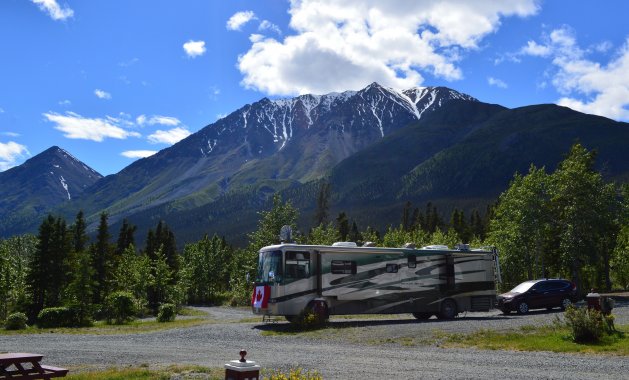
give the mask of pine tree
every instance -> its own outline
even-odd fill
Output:
[[[84,219],[84,214],[82,209],[76,216],[75,222],[72,227],[72,231],[73,249],[74,252],[81,252],[87,249],[87,243],[89,239],[86,232],[86,223]]]
[[[347,241],[347,238],[350,231],[349,230],[349,222],[345,213],[346,212],[341,212],[336,219],[338,234],[342,242],[343,241]]]
[[[34,320],[41,309],[48,307],[60,306],[61,292],[66,284],[66,257],[71,245],[68,232],[65,223],[62,219],[55,219],[52,215],[48,215],[39,227],[38,240],[35,251],[31,258],[29,265],[30,270],[26,278],[26,283],[29,290],[28,311],[29,319]]]
[[[106,213],[102,213],[100,217],[100,222],[98,227],[96,241],[91,247],[91,252],[95,275],[94,303],[101,304],[109,293],[109,282],[111,277],[111,273],[115,270],[115,265],[113,261],[113,250],[110,241],[110,235],[108,229],[108,217]]]
[[[407,201],[404,206],[401,220],[401,224],[402,228],[406,231],[410,231],[412,224],[411,215],[412,205],[410,201]]]
[[[317,205],[314,219],[316,227],[326,223],[328,218],[329,202],[330,195],[331,191],[331,185],[327,182],[322,182],[317,199]]]
[[[116,257],[121,257],[124,251],[131,245],[135,246],[135,241],[134,234],[137,229],[137,227],[133,225],[129,224],[128,219],[124,218],[119,233],[116,246]]]

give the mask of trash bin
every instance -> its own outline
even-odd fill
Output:
[[[601,312],[606,315],[609,315],[613,309],[615,305],[615,304],[614,300],[610,297],[608,296],[602,295],[600,299],[601,308]]]
[[[601,311],[601,297],[599,293],[596,293],[594,289],[592,289],[592,291],[586,295],[586,297],[587,305],[588,309],[594,309],[600,311]]]

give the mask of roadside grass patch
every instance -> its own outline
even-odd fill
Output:
[[[196,379],[219,380],[224,378],[224,369],[220,368],[209,368],[198,366],[172,366],[162,369],[151,369],[142,366],[131,368],[113,368],[105,370],[74,373],[70,372],[65,379],[72,380],[168,380],[173,378],[180,379]]]
[[[192,327],[193,326],[212,323],[211,320],[199,318],[193,318],[189,319],[182,319],[167,323],[162,323],[152,320],[149,321],[135,320],[122,325],[112,325],[108,324],[103,321],[97,321],[92,327],[69,328],[41,328],[30,326],[22,330],[10,330],[0,329],[0,335],[40,334],[45,333],[76,334],[114,335],[119,334],[127,334],[146,333],[171,329],[178,328]]]
[[[570,328],[551,326],[538,327],[526,326],[515,331],[501,331],[482,329],[470,334],[451,334],[440,332],[433,333],[433,343],[441,347],[475,347],[480,349],[493,350],[538,351],[548,351],[564,353],[583,353],[610,354],[622,356],[629,356],[629,325],[617,327],[617,332],[603,336],[598,343],[575,343],[572,338]]]

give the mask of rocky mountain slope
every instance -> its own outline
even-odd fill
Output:
[[[0,225],[0,236],[6,236],[20,232],[19,227],[25,223],[32,223],[33,219],[37,220],[42,214],[61,204],[70,202],[103,177],[103,176],[61,148],[54,146],[31,158],[21,165],[0,173],[0,214],[2,221]]]
[[[247,233],[255,228],[259,210],[269,208],[269,195],[279,192],[301,210],[303,228],[310,228],[318,189],[324,181],[331,184],[332,192],[330,216],[344,210],[364,229],[367,225],[381,229],[398,223],[403,205],[408,201],[420,207],[430,200],[446,213],[453,207],[482,210],[506,189],[515,172],[526,173],[531,163],[553,170],[575,141],[598,152],[598,167],[608,179],[622,181],[629,179],[629,153],[623,145],[629,140],[629,125],[553,105],[538,105],[513,109],[481,102],[471,97],[443,87],[416,88],[397,92],[374,83],[359,91],[317,95],[304,95],[290,99],[271,100],[266,98],[245,106],[174,145],[148,158],[138,160],[118,173],[96,181],[84,192],[70,193],[71,199],[53,209],[71,219],[81,208],[93,223],[103,210],[109,214],[113,232],[123,217],[138,226],[138,241],[163,218],[175,233],[180,244],[199,239],[205,233],[222,235],[235,244],[244,243]],[[1,216],[24,215],[23,208],[32,216],[50,211],[50,207],[29,208],[29,196],[20,199],[13,197],[13,211],[4,208]],[[31,216],[31,225],[15,218],[11,231],[34,231],[39,221]],[[0,220],[0,231],[9,231]],[[14,176],[7,171],[0,179]]]

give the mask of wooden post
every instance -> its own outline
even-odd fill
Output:
[[[238,360],[232,360],[228,363],[225,364],[225,380],[259,380],[260,366],[255,363],[254,361],[250,361],[245,359],[247,353],[244,349],[240,351],[241,358]]]

